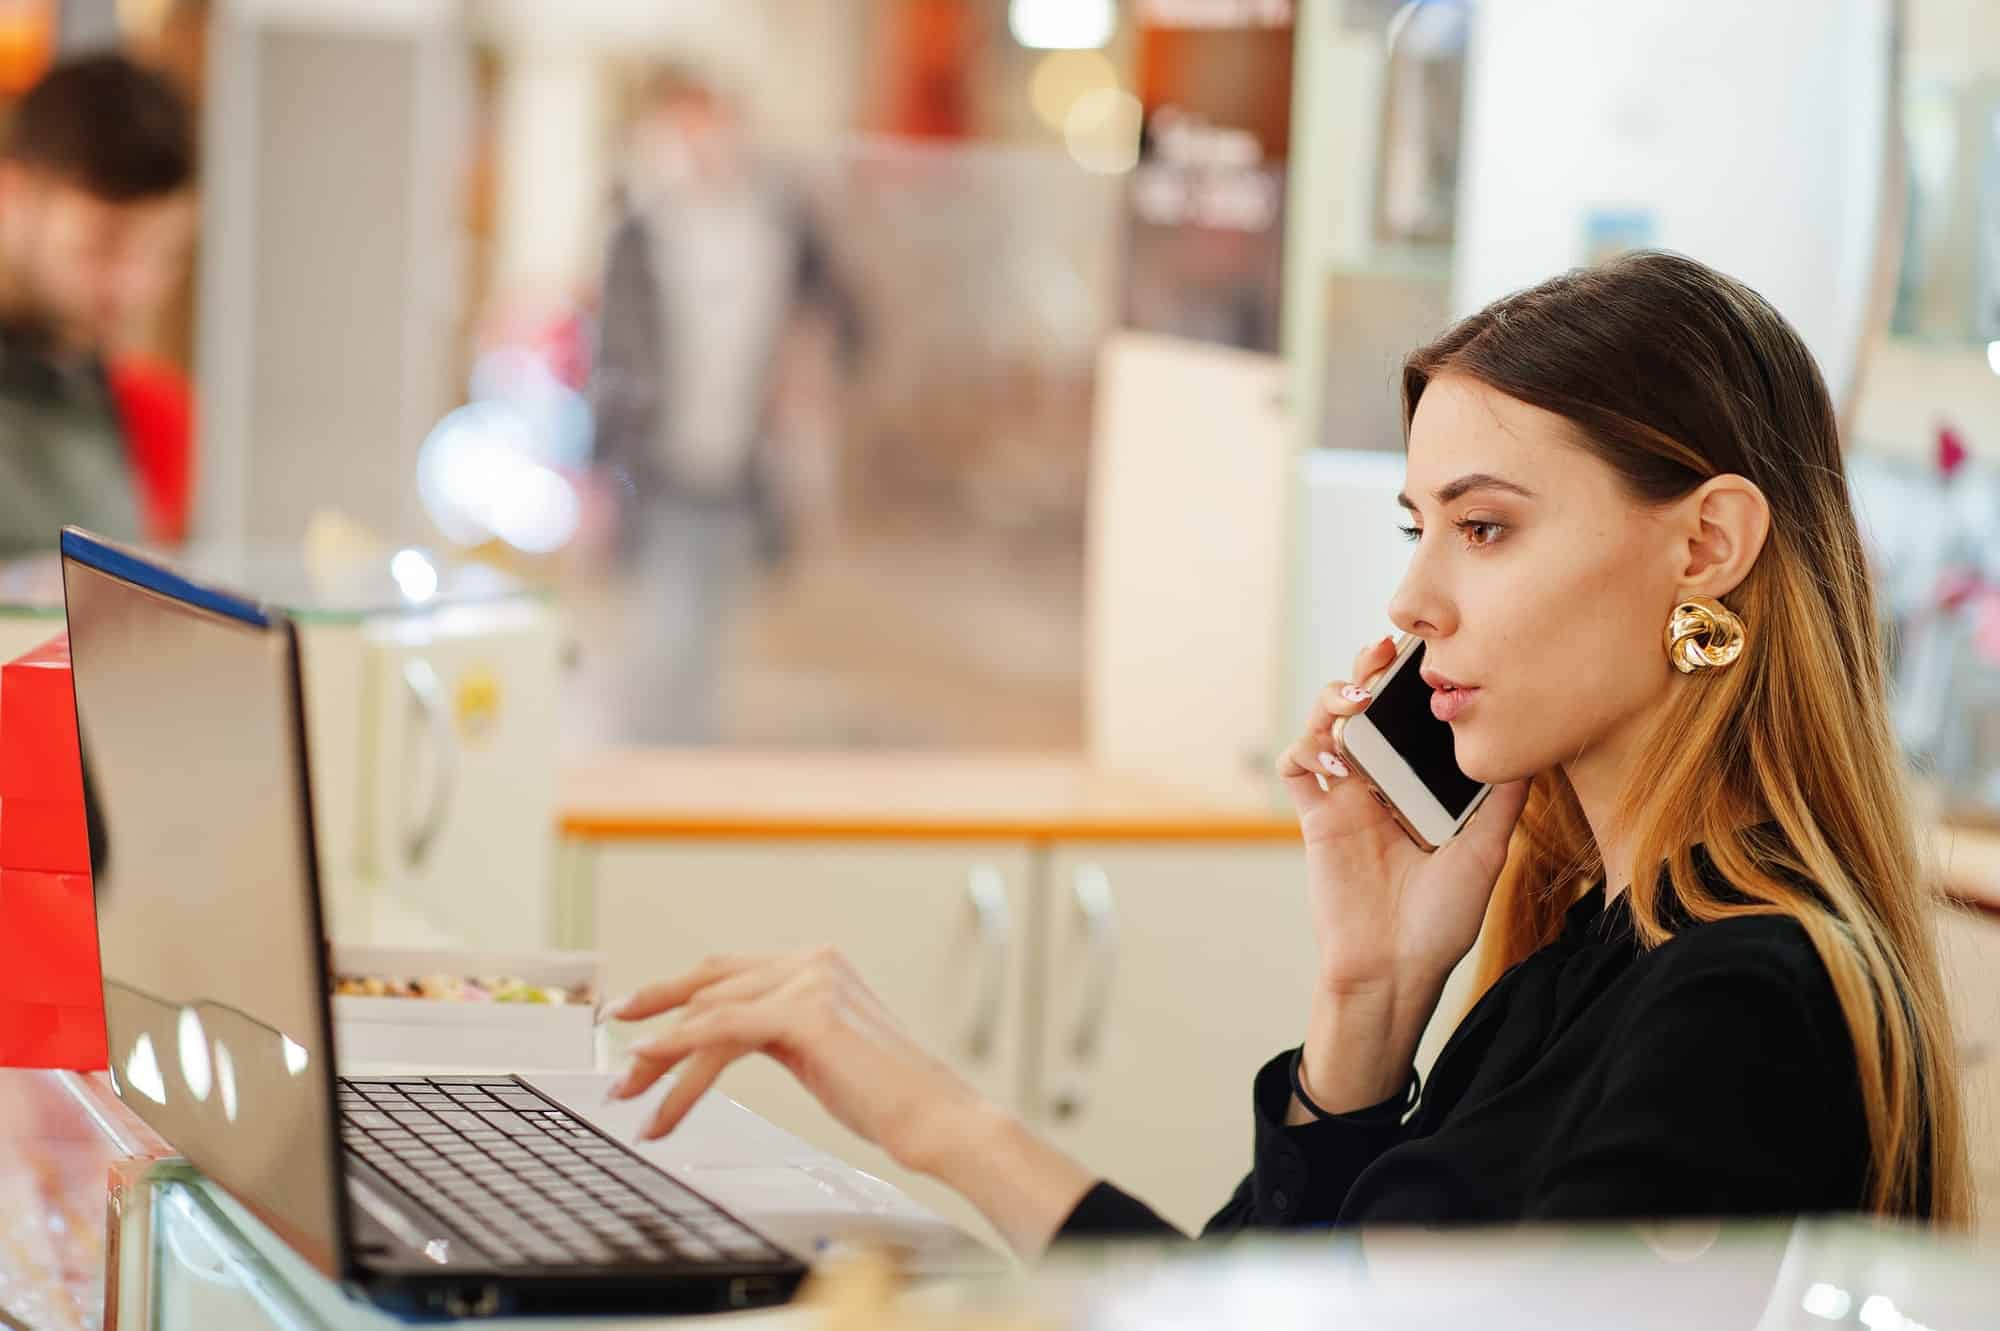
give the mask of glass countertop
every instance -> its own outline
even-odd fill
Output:
[[[1739,1331],[1951,1331],[2000,1325],[2000,1251],[1906,1227],[1810,1217],[1795,1221],[1420,1231],[1317,1232],[1209,1245],[1153,1242],[1060,1250],[1038,1268],[965,1281],[921,1283],[874,1309],[855,1305],[855,1273],[839,1273],[805,1298],[826,1304],[731,1317],[729,1326],[922,1326],[940,1331],[1138,1331],[1153,1328],[1282,1331],[1369,1328],[1384,1331]],[[171,1169],[162,1172],[152,1208],[153,1296],[157,1329],[393,1328],[395,1318],[352,1299],[309,1269],[211,1184]],[[533,1326],[655,1325],[676,1318],[540,1319]]]
[[[1025,1325],[1105,1331],[1172,1326],[1181,1329],[1253,1326],[1269,1331],[1365,1328],[1389,1331],[1783,1331],[1953,1331],[2000,1326],[2000,1249],[1906,1225],[1878,1224],[1855,1217],[1792,1220],[1318,1232],[1216,1245],[1107,1247],[1057,1255],[1024,1283],[989,1300]]]

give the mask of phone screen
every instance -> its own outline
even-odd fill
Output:
[[[1456,763],[1451,726],[1436,719],[1430,709],[1432,688],[1419,676],[1426,646],[1420,644],[1405,664],[1384,686],[1365,714],[1444,809],[1455,819],[1462,815],[1482,787],[1464,774]]]

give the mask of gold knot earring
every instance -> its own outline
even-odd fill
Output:
[[[1673,666],[1685,675],[1728,667],[1740,657],[1747,640],[1744,622],[1717,599],[1693,594],[1674,607],[1664,633],[1666,653]]]

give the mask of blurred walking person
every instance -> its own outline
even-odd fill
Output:
[[[859,322],[852,300],[833,275],[823,240],[798,193],[752,152],[736,109],[724,95],[686,71],[663,70],[650,79],[629,137],[620,219],[609,245],[593,391],[596,414],[595,458],[626,494],[618,541],[627,576],[622,741],[655,744],[701,744],[716,739],[720,654],[729,619],[757,562],[782,558],[790,540],[769,446],[781,346],[792,320],[804,306],[818,305],[831,317],[843,361],[851,361],[859,345]]]

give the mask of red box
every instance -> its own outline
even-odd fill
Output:
[[[36,870],[60,873],[87,874],[91,871],[84,805],[80,802],[26,799],[0,796],[0,868]]]
[[[66,634],[0,667],[0,1066],[94,1070],[106,1064],[100,966]]]
[[[101,979],[91,879],[88,875],[0,868],[0,1066],[94,1070],[106,1064]]]
[[[106,1033],[101,1003],[72,1006],[47,1004],[15,1003],[0,999],[0,1067],[97,1071],[107,1065]]]
[[[0,796],[81,803],[83,796],[67,638],[65,633],[0,667]]]
[[[0,868],[0,1001],[66,1005],[102,1003],[92,881],[88,875]]]

